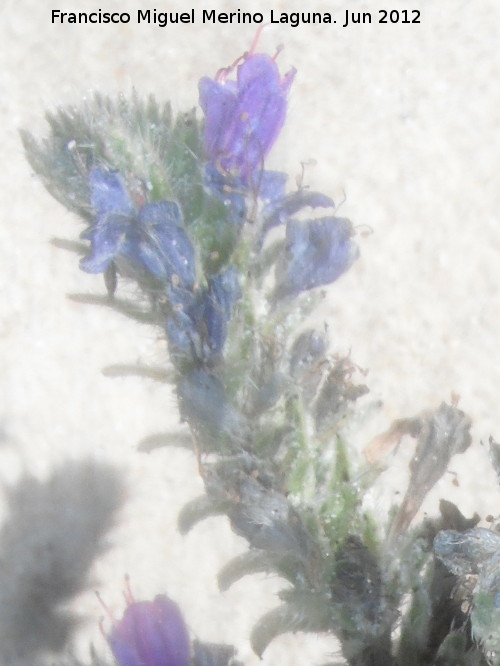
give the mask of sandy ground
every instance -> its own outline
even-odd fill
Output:
[[[93,592],[96,588],[118,616],[121,612],[124,574],[129,573],[137,598],[148,598],[165,591],[181,605],[194,635],[204,640],[234,643],[247,666],[259,663],[248,644],[248,632],[258,616],[275,605],[280,581],[255,577],[220,595],[214,577],[222,563],[246,548],[221,519],[208,521],[183,538],[176,531],[178,509],[202,490],[191,453],[166,447],[147,455],[136,450],[139,440],[157,431],[181,431],[174,398],[164,385],[132,377],[109,379],[101,370],[112,363],[167,364],[167,355],[159,335],[110,311],[76,303],[65,297],[70,293],[103,293],[101,280],[78,271],[74,255],[48,244],[52,237],[74,238],[78,228],[73,217],[51,198],[31,173],[19,142],[18,127],[44,135],[44,110],[79,101],[92,91],[153,93],[182,110],[197,104],[197,79],[233,62],[250,44],[256,27],[245,25],[121,25],[51,25],[50,9],[136,12],[156,5],[138,0],[49,4],[32,0],[4,0],[0,10],[0,111],[2,119],[2,219],[0,223],[1,318],[0,485],[0,657],[5,664],[23,664],[65,642],[67,617],[79,616],[74,645],[83,657],[89,640],[105,651],[97,624],[102,611]],[[392,419],[435,407],[454,391],[473,420],[474,445],[453,466],[423,508],[433,514],[440,496],[456,501],[463,511],[498,515],[499,498],[481,441],[500,432],[498,413],[500,306],[500,236],[499,115],[500,6],[495,0],[351,2],[336,7],[318,0],[310,10],[337,12],[338,25],[272,26],[262,37],[262,48],[272,52],[279,43],[286,46],[280,58],[282,68],[297,67],[287,126],[268,164],[298,174],[300,161],[315,159],[307,177],[312,186],[343,200],[342,214],[374,231],[360,240],[362,258],[333,288],[319,316],[330,325],[336,351],[347,353],[369,373],[366,381],[382,406],[371,418],[366,438],[387,428]],[[262,665],[321,664],[335,648],[333,639],[299,635],[280,638],[265,653]],[[380,9],[421,10],[421,24],[378,24]],[[303,11],[304,3],[254,0],[253,11]],[[373,24],[341,26],[346,11],[372,11]],[[96,514],[114,525],[97,548],[100,527],[85,517]],[[388,482],[402,483],[407,469],[395,459]],[[196,9],[235,10],[232,3],[214,0],[210,5],[195,4]],[[43,598],[61,600],[61,617],[49,614]],[[188,6],[174,0],[157,10],[180,11]]]

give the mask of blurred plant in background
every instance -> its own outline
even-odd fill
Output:
[[[280,604],[257,623],[250,639],[258,656],[282,632],[326,632],[338,637],[345,661],[352,666],[500,664],[500,535],[495,531],[476,527],[479,518],[465,519],[453,504],[442,501],[438,518],[413,524],[425,496],[445,472],[452,457],[470,446],[470,421],[454,403],[394,423],[390,430],[367,445],[362,455],[349,442],[350,425],[356,421],[357,401],[368,392],[356,363],[332,350],[326,332],[302,325],[323,297],[320,288],[335,283],[359,256],[352,222],[337,216],[334,203],[327,195],[309,190],[302,182],[294,189],[285,173],[266,170],[264,162],[284,123],[295,70],[281,75],[275,58],[252,51],[199,84],[203,120],[193,111],[174,117],[170,107],[153,99],[94,97],[83,105],[47,114],[50,130],[44,141],[22,132],[27,158],[51,194],[83,221],[80,267],[86,272],[104,274],[108,306],[160,328],[168,345],[181,417],[189,426],[206,494],[183,507],[178,528],[185,533],[206,517],[225,514],[233,530],[248,541],[248,551],[228,563],[218,575],[223,590],[245,575],[263,571],[283,578]],[[130,602],[123,619],[107,636],[119,666],[201,666],[235,664],[232,647],[191,645],[177,606],[163,595],[150,602]],[[379,480],[385,453],[406,436],[416,440],[406,495],[389,515],[379,516],[367,508],[365,495]],[[133,280],[142,294],[135,302],[120,298],[120,283]],[[490,443],[494,466],[499,471],[498,445]],[[343,298],[341,281],[334,289]]]

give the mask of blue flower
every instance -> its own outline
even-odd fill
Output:
[[[221,353],[223,349],[227,335],[227,327],[232,315],[234,303],[241,298],[242,294],[239,286],[238,275],[235,267],[233,266],[219,274],[209,278],[208,283],[208,290],[205,292],[203,300],[203,315],[207,333],[207,342],[210,349],[213,354],[217,355]]]
[[[190,657],[190,646],[187,628],[177,605],[164,595],[157,595],[153,601],[137,602],[130,600],[121,621],[115,624],[107,637],[108,642],[115,658],[120,666],[188,666]]]
[[[332,217],[325,217],[305,222],[291,219],[287,222],[286,235],[286,251],[284,259],[277,269],[277,281],[276,296],[281,297],[293,295],[323,285],[330,284],[346,271],[358,256],[358,249],[351,239],[353,231],[351,222],[347,219]]]
[[[264,159],[274,143],[285,121],[287,106],[287,95],[295,75],[294,68],[282,78],[274,59],[267,55],[250,53],[242,58],[242,63],[238,66],[236,81],[226,79],[227,75],[231,72],[231,68],[221,71],[215,80],[205,77],[199,83],[200,103],[205,115],[204,143],[208,158],[215,166],[223,171],[237,174],[247,185],[251,184],[255,171],[261,168]]]
[[[236,268],[233,266],[208,279],[208,288],[196,291],[192,291],[179,287],[172,287],[167,291],[171,310],[166,323],[166,330],[171,354],[175,362],[189,361],[187,363],[200,362],[209,364],[220,358],[226,340],[228,324],[231,318],[234,304],[241,296]]]
[[[203,311],[200,305],[199,293],[179,287],[174,286],[169,288],[167,293],[170,309],[165,325],[171,358],[175,365],[179,366],[186,362],[191,364],[202,356],[202,346],[200,328]]]
[[[89,180],[91,195],[91,204],[95,214],[94,223],[81,236],[91,242],[91,253],[81,261],[80,265],[83,270],[90,273],[104,272],[114,263],[120,271],[126,273],[139,270],[144,271],[156,278],[169,281],[175,279],[185,286],[192,287],[195,281],[195,254],[194,249],[183,227],[182,213],[176,202],[166,201],[147,204],[137,210],[129,194],[121,176],[118,172],[95,168],[90,171]]]

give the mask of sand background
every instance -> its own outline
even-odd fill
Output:
[[[173,0],[167,6],[139,0],[56,3],[4,0],[0,9],[0,113],[2,118],[0,256],[0,368],[0,658],[4,664],[28,664],[73,636],[77,653],[84,657],[89,639],[105,650],[97,625],[102,612],[93,590],[120,616],[124,573],[129,573],[137,599],[166,592],[181,605],[193,634],[203,640],[233,642],[246,666],[321,664],[336,646],[332,639],[300,635],[275,640],[260,663],[248,646],[248,633],[258,616],[275,605],[280,581],[253,577],[220,595],[214,577],[221,565],[246,547],[221,518],[207,521],[184,538],[175,531],[178,508],[203,491],[191,453],[169,447],[146,454],[136,451],[139,440],[157,431],[181,431],[174,398],[166,386],[134,377],[110,379],[101,370],[112,363],[167,364],[167,356],[161,336],[108,310],[68,301],[67,293],[103,293],[102,280],[78,271],[75,256],[48,243],[52,237],[76,238],[77,221],[45,192],[24,158],[17,131],[21,126],[43,136],[45,110],[78,102],[92,91],[153,93],[183,111],[197,104],[197,79],[233,62],[252,42],[255,25],[180,25],[163,28],[152,25],[52,25],[50,10],[87,11],[187,10],[192,6]],[[338,25],[273,26],[262,34],[261,48],[270,52],[285,43],[279,65],[299,69],[290,100],[288,123],[267,165],[297,174],[301,160],[317,161],[306,173],[311,186],[344,201],[341,213],[374,232],[360,239],[362,258],[333,288],[318,317],[329,324],[336,351],[347,353],[369,373],[366,380],[382,407],[369,419],[365,439],[387,428],[392,419],[435,407],[453,391],[461,396],[460,405],[473,419],[474,446],[451,465],[457,476],[446,475],[423,509],[434,513],[440,496],[456,501],[463,511],[498,515],[499,497],[481,440],[499,436],[500,334],[500,180],[498,162],[500,155],[500,5],[492,0],[462,0],[325,3],[317,0],[309,10],[336,12]],[[377,24],[380,9],[421,10],[421,24]],[[251,11],[304,11],[304,3],[254,0]],[[346,10],[373,12],[373,24],[341,27]],[[387,484],[404,484],[406,464],[396,457]],[[215,0],[205,6],[192,0],[199,16],[202,8],[231,11],[237,4]],[[100,519],[113,523],[97,554]],[[77,631],[68,633],[65,621],[79,617]]]

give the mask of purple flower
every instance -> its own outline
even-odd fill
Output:
[[[236,80],[225,80],[229,70],[223,70],[214,80],[207,77],[202,78],[199,84],[200,104],[205,114],[204,144],[208,159],[217,167],[223,171],[237,174],[247,186],[252,183],[252,177],[256,170],[260,170],[264,159],[275,141],[284,123],[287,107],[287,94],[296,73],[295,69],[291,70],[282,78],[274,59],[267,55],[249,53],[237,68]]]
[[[157,595],[153,601],[136,602],[131,599],[120,622],[115,623],[111,631],[106,637],[115,658],[120,666],[188,666],[190,655],[190,646],[187,628],[177,605],[164,595]]]
[[[305,222],[292,219],[288,221],[286,232],[286,252],[284,260],[278,268],[276,296],[280,297],[294,295],[306,290],[331,283],[346,271],[358,256],[358,249],[351,239],[353,232],[351,222],[347,219],[332,217],[326,217]]]
[[[182,214],[176,202],[166,201],[147,204],[137,210],[129,194],[121,176],[118,172],[94,168],[89,175],[92,207],[95,213],[95,220],[91,227],[82,233],[82,237],[91,241],[91,253],[80,262],[82,270],[91,273],[105,272],[113,263],[126,273],[138,269],[150,274],[156,278],[170,280],[175,276],[181,284],[192,287],[195,281],[195,255],[193,247],[182,226]]]

